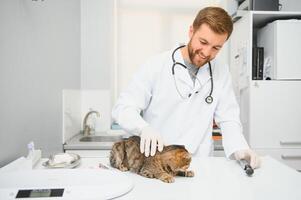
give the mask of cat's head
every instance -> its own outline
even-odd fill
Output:
[[[191,155],[185,148],[183,149],[179,149],[179,150],[175,152],[175,158],[177,162],[177,169],[181,169],[185,170],[189,168],[191,161]]]
[[[165,152],[162,156],[163,156],[163,160],[165,164],[169,165],[172,169],[173,170],[178,170],[182,169],[185,170],[189,168],[191,160],[191,154],[187,151],[185,147],[181,145],[171,145],[166,147]]]

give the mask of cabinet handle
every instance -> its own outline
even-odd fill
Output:
[[[301,145],[301,141],[280,141],[280,145]]]
[[[301,159],[301,155],[281,155],[281,158],[284,160],[300,160]]]

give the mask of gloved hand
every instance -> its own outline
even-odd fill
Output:
[[[240,150],[235,152],[234,155],[235,159],[238,160],[244,159],[248,161],[249,162],[251,167],[254,169],[259,168],[261,163],[261,159],[260,158],[255,152],[250,149],[246,149],[244,150]]]
[[[141,132],[140,139],[140,152],[145,154],[146,157],[150,156],[148,155],[154,156],[156,152],[157,148],[158,148],[159,152],[163,150],[163,140],[160,134],[152,128],[150,126],[146,126],[148,127],[143,128]]]

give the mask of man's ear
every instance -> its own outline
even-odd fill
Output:
[[[192,24],[189,29],[189,39],[191,39],[193,35],[194,31]]]

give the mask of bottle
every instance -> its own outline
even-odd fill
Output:
[[[35,168],[33,167],[37,164],[41,157],[41,150],[35,150],[34,143],[32,140],[27,146],[28,150],[28,154],[26,158],[31,168]]]

